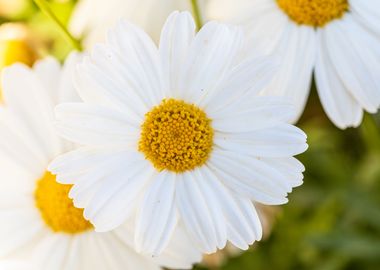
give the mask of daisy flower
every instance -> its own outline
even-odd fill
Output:
[[[257,93],[269,82],[276,64],[266,58],[238,59],[243,39],[242,33],[238,28],[213,22],[208,23],[196,35],[194,21],[188,12],[173,12],[163,28],[158,49],[148,35],[138,28],[122,20],[108,35],[107,43],[95,46],[91,54],[79,65],[75,81],[79,93],[84,102],[64,104],[56,107],[57,126],[62,136],[83,146],[79,149],[58,157],[49,165],[49,169],[56,174],[59,182],[66,184],[74,184],[74,204],[83,208],[85,217],[90,220],[98,231],[107,231],[117,227],[128,217],[135,217],[135,242],[138,251],[159,255],[171,238],[175,227],[183,224],[191,238],[202,252],[211,253],[225,246],[227,239],[242,249],[247,249],[248,245],[261,238],[262,231],[259,219],[252,200],[266,204],[282,204],[287,202],[287,194],[293,187],[301,184],[303,167],[293,156],[302,152],[307,148],[306,135],[300,130],[286,122],[293,116],[293,106],[281,98],[261,97]]]
[[[264,93],[270,95],[284,95],[292,99],[297,106],[298,114],[294,120],[298,119],[304,108],[309,92],[311,79],[314,74],[320,99],[326,113],[332,122],[339,128],[356,127],[362,122],[363,110],[375,114],[380,104],[380,2],[371,0],[245,0],[231,1],[225,0],[217,1],[213,0],[208,8],[208,17],[243,24],[250,41],[248,46],[264,53],[279,53],[282,58],[280,70],[274,81],[265,89]]]
[[[96,233],[91,223],[83,218],[83,209],[75,208],[69,195],[77,193],[76,189],[69,191],[71,186],[57,183],[54,176],[46,170],[48,164],[56,156],[70,150],[74,149],[74,145],[60,138],[55,131],[53,120],[54,113],[53,109],[59,102],[80,101],[70,82],[74,68],[79,56],[73,53],[62,69],[56,60],[49,58],[39,62],[31,69],[22,64],[17,64],[3,71],[4,106],[0,107],[0,160],[2,166],[0,172],[1,185],[0,194],[0,260],[29,260],[35,262],[39,270],[102,269],[124,270],[129,269],[160,269],[159,264],[175,268],[190,268],[192,263],[200,260],[200,253],[191,246],[185,234],[180,230],[176,232],[168,248],[161,257],[154,259],[137,254],[134,250],[133,237],[133,226],[124,224],[116,230],[105,233]]]
[[[154,0],[110,0],[106,1],[102,0],[82,0],[77,4],[70,22],[70,30],[76,35],[85,37],[84,42],[87,48],[93,45],[97,42],[103,41],[106,35],[106,31],[116,23],[118,18],[122,17],[142,27],[155,41],[159,41],[160,31],[168,15],[175,10],[191,10],[190,0],[162,0],[158,1]]]

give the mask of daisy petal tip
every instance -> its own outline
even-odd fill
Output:
[[[257,241],[261,241],[263,237],[263,230],[261,225],[258,233],[257,233],[255,241],[256,240]]]
[[[179,10],[175,10],[171,12],[167,18],[166,21],[169,21],[173,19],[176,19],[176,17],[185,13],[186,12],[180,12]]]
[[[279,198],[275,201],[272,202],[274,203],[269,203],[266,205],[284,205],[288,203],[289,201],[287,197],[284,197],[287,196],[287,193],[285,196],[281,198]]]
[[[294,183],[293,187],[295,188],[303,185],[304,181],[302,179],[301,181]]]
[[[162,250],[152,245],[148,245],[142,241],[144,240],[142,239],[138,239],[136,236],[135,241],[135,248],[137,253],[142,254],[148,255],[152,257],[153,258],[158,257],[162,252]]]
[[[353,123],[353,127],[356,128],[358,128],[361,124],[363,120],[363,113],[360,118],[359,118]]]
[[[242,243],[234,243],[233,245],[237,247],[239,249],[243,251],[247,251],[248,250],[250,246],[249,243],[244,243],[240,242]],[[253,245],[254,240],[252,243]]]
[[[187,19],[188,20],[189,20],[193,21],[193,17],[191,13],[188,11],[177,11],[179,15],[180,16]]]
[[[215,248],[210,248],[203,250],[203,253],[207,255],[209,255],[214,254],[217,250],[216,246]]]
[[[299,153],[300,152],[299,154],[304,153],[309,147],[309,146],[306,142],[305,140],[305,142],[300,149]]]

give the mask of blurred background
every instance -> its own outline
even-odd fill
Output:
[[[380,115],[366,115],[362,124],[358,129],[339,130],[332,125],[323,112],[314,85],[306,110],[298,125],[308,134],[309,150],[299,157],[306,167],[304,185],[294,190],[289,196],[289,204],[279,207],[259,207],[264,225],[265,236],[263,241],[254,244],[249,251],[242,253],[230,248],[215,255],[206,257],[204,263],[195,268],[199,270],[269,269],[280,270],[294,269],[321,270],[380,270]],[[61,60],[75,47],[53,20],[41,12],[32,0],[0,0],[0,69],[16,61],[20,61],[30,65],[37,59],[50,54]],[[78,41],[88,48],[91,42],[85,41],[89,25],[84,22],[72,24],[71,19],[74,10],[79,1],[72,0],[48,1],[49,6],[63,26],[75,33]],[[156,39],[157,34],[148,22],[146,14],[168,0],[142,1],[135,1],[129,5],[118,6],[119,11],[125,9],[119,16],[124,16],[145,28]],[[170,0],[170,8],[160,11],[162,18],[155,18],[154,27],[159,29],[165,17],[172,9],[189,8],[182,0]],[[76,16],[85,19],[82,14],[94,12],[88,6],[81,9]],[[118,1],[99,0],[105,4]],[[144,18],[135,16],[142,13]],[[112,18],[116,16],[105,14]],[[91,27],[97,27],[93,22]]]

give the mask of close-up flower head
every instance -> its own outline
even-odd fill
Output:
[[[136,230],[135,241],[138,251],[159,255],[168,244],[177,225],[183,223],[187,231],[202,252],[213,253],[218,248],[224,248],[227,240],[239,248],[245,249],[256,240],[261,239],[262,229],[253,202],[273,205],[287,203],[287,193],[301,184],[304,167],[293,156],[306,150],[306,135],[299,129],[287,123],[294,115],[293,105],[281,98],[258,96],[259,91],[270,81],[276,65],[268,58],[250,58],[239,61],[238,57],[243,43],[242,31],[233,26],[209,22],[195,35],[195,24],[189,13],[174,12],[168,19],[162,31],[159,47],[141,30],[123,20],[108,32],[107,43],[97,45],[78,67],[77,75],[74,80],[79,94],[84,102],[63,104],[56,107],[57,127],[63,137],[83,146],[55,159],[48,169],[57,176],[60,183],[73,184],[72,195],[76,206],[84,208],[84,216],[93,223],[97,231],[106,231],[116,228],[129,217],[136,216]]]

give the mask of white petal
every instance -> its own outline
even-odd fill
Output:
[[[303,175],[302,173],[304,172],[305,168],[302,163],[295,158],[293,157],[289,157],[285,158],[261,158],[261,162],[262,161],[266,163],[270,166],[271,166],[285,177],[289,186],[289,188],[292,188],[301,185],[303,182]]]
[[[253,240],[261,240],[263,233],[262,223],[261,223],[257,210],[256,210],[254,205],[249,199],[243,198],[239,196],[235,196],[235,200],[241,212],[245,217],[245,219],[249,225],[248,225],[254,232],[255,239]]]
[[[104,254],[108,267],[106,268],[97,268],[98,270],[107,269],[124,270],[135,269],[160,270],[160,267],[154,263],[152,259],[141,254],[139,254],[129,246],[126,246],[125,243],[121,242],[119,236],[112,232],[102,235],[100,245],[101,243],[100,249],[103,250],[102,255]]]
[[[137,143],[139,136],[139,126],[136,126],[135,122],[126,115],[118,111],[95,105],[80,103],[67,103],[56,106],[55,110],[56,116],[58,122],[56,125],[60,133],[60,135],[69,140],[84,145],[104,145],[117,144],[126,146],[130,145],[133,147],[137,147]]]
[[[348,92],[368,111],[372,113],[376,112],[380,104],[380,62],[376,58],[380,53],[380,40],[376,40],[373,36],[369,35],[366,30],[353,20],[352,16],[346,16],[345,18],[329,25],[321,34],[322,42],[325,42],[326,53],[331,61],[338,77],[330,79],[338,80],[342,82]],[[350,119],[351,123],[356,119]]]
[[[219,82],[230,68],[234,61],[241,46],[242,38],[242,33],[239,28],[216,23],[217,22],[211,22],[204,25],[192,42],[189,55],[185,64],[183,76],[178,88],[182,91],[181,96],[184,99],[198,104],[206,93],[214,91]]]
[[[323,107],[327,115],[336,126],[342,129],[353,126],[354,127],[358,126],[361,122],[363,111],[360,105],[348,91],[343,84],[334,68],[330,58],[327,53],[327,45],[322,34],[319,34],[319,41],[317,61],[316,62],[315,75],[318,93]]]
[[[143,178],[139,183],[134,184],[122,181],[133,175],[133,170],[125,170],[125,164],[133,168],[139,168],[145,164],[149,164],[140,153],[132,152],[128,152],[112,149],[107,150],[92,148],[79,148],[79,149],[68,153],[59,157],[53,161],[49,168],[53,172],[58,174],[57,181],[66,184],[74,184],[69,194],[73,199],[75,205],[81,208],[85,208],[85,216],[93,222],[98,231],[108,230],[119,224],[125,216],[131,214],[126,208],[134,209],[134,204],[129,203],[127,207],[125,204],[117,204],[121,200],[128,203],[130,198],[135,199],[138,188],[145,183]],[[106,188],[107,192],[114,192],[107,184],[115,182],[125,184],[125,185],[115,197],[115,200],[110,200],[106,205],[102,199],[107,193],[100,193]],[[101,207],[110,208],[115,205],[125,210],[122,215],[115,215],[115,211],[101,211],[101,214],[97,213]],[[150,170],[145,170],[139,175],[146,175]],[[125,196],[127,191],[131,191],[131,197]],[[112,215],[112,220],[107,214]],[[147,176],[145,180],[150,180]]]
[[[61,68],[60,64],[54,57],[49,57],[45,59],[38,61],[34,64],[33,69],[43,86],[46,90],[46,92],[53,103],[58,104],[58,92],[56,91],[57,87],[57,82],[59,82],[61,77]]]
[[[221,181],[237,193],[250,198],[261,203],[271,205],[282,204],[287,202],[286,196],[289,189],[284,176],[258,159],[244,155],[234,153],[215,150],[213,155],[209,162],[208,166]]]
[[[213,114],[217,111],[223,110],[227,106],[242,99],[251,99],[257,96],[259,92],[265,88],[271,81],[276,73],[278,64],[275,58],[267,57],[256,57],[256,56],[247,59],[236,66],[230,71],[228,73],[218,87],[217,91],[211,92],[207,92],[199,106],[206,106],[206,110]]]
[[[73,173],[87,170],[99,167],[99,164],[105,162],[117,153],[124,152],[124,151],[117,148],[107,147],[109,148],[93,147],[81,147],[77,149],[61,155],[54,159],[48,166],[48,170],[55,174],[61,174]],[[58,175],[58,181],[63,184],[74,184],[76,180],[62,179],[60,180]]]
[[[143,191],[155,176],[156,172],[154,168],[146,162],[147,163],[137,164],[131,163],[132,166],[123,168],[119,173],[110,175],[103,184],[103,185],[98,188],[93,200],[89,204],[88,210],[85,215],[90,214],[90,211],[95,212],[90,219],[95,226],[96,231],[101,232],[108,231],[117,227],[125,221],[130,216],[134,213],[140,202],[139,197]]]
[[[226,208],[222,206],[224,203],[228,203],[228,201],[224,201],[220,199],[221,193],[214,187],[219,184],[219,182],[215,183],[216,181],[212,174],[210,174],[208,170],[202,168],[193,171],[201,193],[202,193],[204,198],[207,198],[207,204],[209,211],[209,216],[211,217],[214,228],[216,234],[217,246],[218,249],[222,249],[226,246],[227,234],[226,221],[222,211]]]
[[[35,139],[33,135],[31,135],[29,129],[25,126],[23,121],[18,118],[16,118],[14,112],[6,111],[1,111],[0,132],[2,137],[0,141],[0,158],[5,166],[5,162],[10,163],[14,166],[18,166],[19,170],[26,171],[39,178],[43,172],[48,161],[47,157],[41,150],[38,143]]]
[[[303,111],[309,92],[314,64],[316,51],[315,32],[313,29],[307,26],[299,26],[293,23],[291,23],[286,25],[281,37],[278,41],[272,52],[276,54],[280,59],[279,71],[272,83],[263,91],[263,94],[269,96],[284,96],[290,99],[295,106],[296,110],[295,116],[292,120],[292,122],[297,121]]]
[[[286,157],[296,155],[302,153],[307,149],[306,138],[306,134],[298,128],[289,124],[282,123],[270,128],[258,130],[252,132],[238,133],[215,133],[214,143],[222,149],[228,150],[247,155],[262,157]]]
[[[111,45],[98,44],[92,49],[91,57],[93,65],[100,71],[107,71],[106,74],[108,80],[112,82],[119,89],[109,89],[109,91],[123,103],[140,113],[149,109],[151,105],[147,98],[148,97],[141,80],[147,80],[151,79],[143,76],[142,73],[138,74],[131,67],[135,66],[130,62],[123,62],[123,54],[119,54]]]
[[[164,83],[158,50],[154,43],[146,33],[137,27],[123,20],[122,20],[117,24],[116,28],[109,31],[107,42],[122,58],[123,64],[125,68],[128,68],[130,74],[139,75],[138,79],[141,86],[139,90],[139,94],[146,97],[145,102],[151,107],[158,104],[164,98]]]
[[[162,171],[154,180],[146,192],[136,222],[136,231],[135,242],[137,251],[155,255],[160,254],[168,244],[173,233],[177,222],[176,210],[174,202],[176,174]]]
[[[223,132],[249,132],[267,128],[273,127],[282,122],[287,122],[294,117],[295,113],[294,106],[284,98],[280,97],[254,97],[256,98],[243,99],[233,103],[216,112],[208,112],[208,114],[212,120],[212,125],[214,129]]]
[[[0,256],[3,257],[17,251],[30,244],[37,238],[40,233],[44,231],[43,228],[44,225],[41,221],[39,214],[36,209],[28,207],[27,208],[23,207],[24,208],[0,209],[0,239],[1,237],[0,246]]]
[[[290,22],[289,18],[285,15],[283,11],[279,9],[277,3],[274,1],[260,0],[250,1],[242,0],[238,1],[222,0],[216,1],[209,1],[206,12],[207,16],[213,19],[235,24],[244,24],[248,41],[246,50],[251,53],[255,53],[257,50],[265,54],[274,49],[272,43],[276,44],[281,37],[282,29],[286,27]],[[255,50],[252,50],[252,45],[255,45]]]
[[[64,266],[65,264],[66,269],[83,269],[83,252],[81,249],[81,243],[80,243],[82,239],[81,237],[71,237],[68,249],[67,255],[65,259]]]
[[[79,269],[91,269],[95,270],[110,269],[109,261],[108,257],[106,255],[106,251],[113,245],[111,244],[107,248],[103,242],[103,234],[91,232],[75,236],[80,238],[80,252],[75,256],[80,257],[82,267]]]
[[[103,166],[96,170],[97,169],[90,170],[75,174],[58,174],[57,181],[61,183],[68,182],[73,182],[74,178],[76,184],[70,189],[69,196],[73,201],[74,205],[78,208],[83,208],[87,207],[94,196],[98,190],[102,187],[103,183],[103,179],[109,174],[109,170],[108,164],[102,163]]]
[[[380,2],[378,1],[369,1],[355,0],[351,0],[350,3],[350,15],[354,16],[358,21],[360,21],[363,26],[367,28],[371,31],[378,37],[380,33],[380,20],[378,12],[380,9]]]
[[[87,103],[91,103],[119,110],[124,113],[129,115],[132,118],[141,121],[146,111],[145,105],[143,106],[133,98],[133,94],[131,97],[128,96],[129,88],[125,88],[122,84],[115,80],[109,75],[110,71],[106,72],[92,63],[92,60],[88,57],[84,57],[83,62],[77,66],[77,71],[74,75],[74,82],[81,98]],[[118,72],[122,72],[119,68]]]
[[[64,270],[65,259],[69,252],[70,236],[65,234],[47,234],[45,238],[37,244],[34,250],[34,254],[33,256],[36,261],[38,261],[41,268],[41,270],[49,270],[51,269]]]
[[[196,180],[190,172],[178,175],[176,186],[176,200],[180,216],[190,236],[203,253],[212,253],[216,251],[217,243],[216,234],[207,204],[207,199],[203,197]]]
[[[195,24],[191,15],[189,12],[173,12],[168,18],[162,30],[160,41],[159,51],[163,68],[163,72],[166,77],[167,83],[166,96],[169,97],[179,98],[179,93],[181,90],[179,85],[179,81],[184,72],[184,63],[188,55],[190,46],[195,34]]]
[[[154,258],[155,262],[165,267],[173,269],[192,269],[193,264],[200,262],[202,258],[202,255],[198,249],[197,249],[192,240],[187,234],[181,223],[179,223],[176,228],[174,232],[170,242],[168,246],[160,256]]]
[[[83,54],[74,51],[69,54],[65,60],[64,64],[62,68],[61,74],[58,87],[55,85],[56,88],[58,88],[57,99],[58,97],[57,103],[68,102],[77,102],[81,101],[79,96],[74,86],[73,80],[76,69],[77,64],[79,64],[83,58]]]
[[[53,89],[46,89],[43,84],[32,70],[21,64],[17,64],[3,70],[3,86],[4,102],[9,109],[19,116],[25,126],[28,130],[28,136],[32,137],[39,146],[39,151],[45,155],[46,159],[50,159],[60,152],[61,140],[56,133],[53,123],[54,116],[53,112],[54,102],[49,92]],[[21,76],[23,79],[19,80]]]
[[[30,173],[26,171],[21,167],[16,164],[8,162],[5,160],[0,160],[1,168],[1,175],[0,202],[0,209],[9,209],[19,207],[29,207],[35,203],[33,192],[35,188],[37,179],[36,176],[41,178],[41,171],[36,175]]]
[[[224,218],[218,221],[223,222],[225,226],[224,231],[224,237],[227,237],[233,243],[237,243],[234,236],[239,235],[239,239],[244,239],[243,242],[239,241],[239,244],[235,244],[240,248],[245,249],[257,239],[261,237],[261,235],[255,235],[255,228],[250,226],[252,223],[251,218],[254,213],[254,209],[252,210],[253,212],[247,215],[243,212],[247,209],[240,209],[233,196],[225,187],[216,177],[214,173],[206,167],[203,167],[202,170],[203,175],[205,178],[201,180],[207,184],[202,186],[212,195],[213,192]],[[209,205],[212,207],[210,212],[217,210],[214,205]],[[226,238],[222,240],[226,241]],[[208,188],[205,187],[208,185]]]

